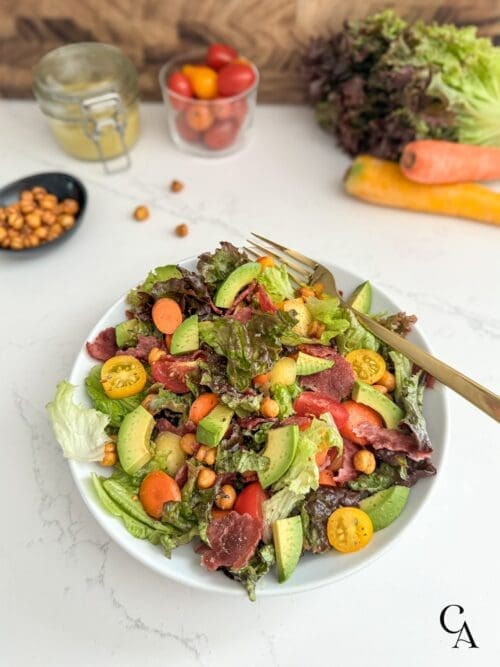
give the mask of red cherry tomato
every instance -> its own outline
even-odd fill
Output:
[[[193,90],[190,82],[187,76],[186,76],[180,72],[174,72],[168,77],[167,85],[168,89],[181,96],[188,98],[192,98],[193,94]],[[180,100],[173,96],[168,97],[173,107],[177,110],[184,108],[185,104],[182,100]]]
[[[198,141],[200,137],[200,133],[194,129],[188,124],[184,113],[178,114],[175,122],[177,130],[182,139],[191,143]]]
[[[185,113],[187,123],[193,130],[202,132],[210,128],[214,121],[214,117],[210,109],[207,105],[199,104],[191,104]]]
[[[221,120],[226,120],[232,118],[233,112],[232,103],[221,99],[223,100],[215,100],[212,106],[212,110],[214,115],[216,119]]]
[[[317,392],[302,392],[295,401],[293,406],[296,413],[300,415],[304,415],[311,414],[318,417],[325,413],[331,414],[339,430],[343,428],[347,422],[348,418],[348,413],[345,407],[340,403],[334,400],[327,395]]]
[[[262,519],[262,502],[267,499],[268,495],[261,486],[259,482],[253,482],[245,487],[238,496],[233,507],[234,510],[240,514],[248,514],[255,518]]]
[[[233,143],[238,133],[239,128],[236,122],[232,120],[218,120],[203,134],[203,141],[207,147],[213,150],[221,150],[226,148]]]
[[[233,48],[225,44],[219,43],[215,43],[210,45],[207,52],[207,64],[214,69],[217,70],[236,59],[238,55],[237,51]]]
[[[247,114],[248,109],[248,105],[246,99],[242,98],[231,102],[232,117],[237,121],[240,126],[245,119]]]
[[[248,65],[240,63],[231,63],[226,65],[219,71],[218,78],[218,86],[219,94],[224,97],[229,97],[240,93],[250,88],[254,82],[256,77],[253,69]]]

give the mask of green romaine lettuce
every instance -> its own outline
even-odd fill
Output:
[[[396,382],[395,395],[396,400],[406,413],[402,423],[407,425],[414,435],[421,448],[430,448],[431,445],[427,430],[426,422],[423,413],[423,399],[425,388],[425,375],[422,370],[412,374],[412,364],[405,356],[400,353],[392,350],[389,355],[394,364]]]
[[[104,454],[104,444],[110,440],[106,432],[106,428],[110,423],[109,417],[101,411],[74,403],[73,396],[75,387],[66,381],[58,383],[54,399],[47,406],[55,436],[63,451],[65,457],[80,461],[100,461]]]
[[[350,322],[349,326],[344,332],[339,334],[336,338],[336,344],[341,354],[345,355],[354,350],[359,349],[370,349],[376,351],[379,349],[379,343],[376,337],[359,324],[354,314],[350,311],[346,309],[345,314]]]
[[[258,472],[265,471],[269,465],[269,458],[249,449],[239,449],[233,452],[219,448],[218,449],[215,468],[218,473],[231,472],[235,472],[242,473],[248,471],[254,471]]]
[[[271,387],[271,396],[279,404],[279,418],[284,419],[294,413],[293,406],[293,402],[300,394],[302,390],[297,383],[288,386],[276,384]]]
[[[294,298],[294,293],[285,264],[266,268],[260,275],[257,280],[264,288],[271,299],[275,304],[288,299]]]
[[[393,485],[400,483],[400,477],[397,468],[394,467],[384,462],[382,462],[372,474],[361,474],[354,480],[347,482],[347,486],[352,490],[357,491],[364,491],[372,494],[388,488]]]
[[[318,321],[324,325],[328,331],[334,331],[336,336],[349,328],[350,324],[346,317],[345,311],[340,305],[339,299],[335,297],[328,297],[321,299],[311,296],[306,300],[306,305],[314,320]]]
[[[296,510],[297,510],[304,499],[304,495],[299,495],[295,493],[288,488],[283,488],[262,503],[263,518],[264,524],[263,537],[263,541],[267,543],[272,541],[272,525],[275,521],[287,518]]]
[[[101,381],[101,371],[102,365],[96,365],[90,371],[85,381],[86,390],[96,409],[109,416],[109,425],[115,428],[118,428],[126,415],[140,405],[147,393],[146,389],[136,395],[121,399],[112,399],[107,396],[103,388]]]
[[[148,404],[148,409],[154,414],[164,409],[167,409],[173,412],[182,414],[182,418],[186,418],[189,412],[192,400],[189,394],[178,395],[161,387]]]

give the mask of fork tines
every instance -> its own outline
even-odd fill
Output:
[[[252,239],[248,239],[249,246],[245,248],[248,253],[256,257],[262,256],[262,254],[271,256],[286,265],[289,270],[288,272],[291,277],[299,286],[309,282],[312,274],[317,267],[317,263],[300,253],[252,232],[252,236],[255,237],[266,244],[266,246],[260,244]],[[309,268],[308,270],[298,264],[297,261]]]

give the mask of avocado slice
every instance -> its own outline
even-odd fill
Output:
[[[249,262],[240,266],[230,273],[229,275],[219,288],[215,298],[215,305],[220,308],[230,308],[239,292],[246,286],[252,282],[261,273],[262,267],[258,262]]]
[[[151,329],[149,325],[134,318],[120,323],[115,328],[115,334],[117,346],[120,348],[136,346],[139,335],[151,335]]]
[[[120,463],[127,474],[134,474],[149,461],[152,457],[149,445],[152,431],[155,423],[152,415],[141,405],[125,416],[119,429],[117,441],[117,450]]]
[[[194,351],[199,349],[199,336],[198,315],[195,314],[184,320],[176,329],[173,334],[170,346],[170,350],[171,354],[182,354]]]
[[[257,472],[262,487],[266,488],[270,486],[283,476],[292,463],[296,452],[299,434],[299,430],[297,425],[289,425],[278,428],[269,430],[268,433],[266,446],[261,454],[269,458],[269,467],[264,471]]]
[[[396,485],[378,492],[360,501],[360,508],[368,514],[372,522],[375,531],[381,530],[391,524],[402,512],[408,500],[410,489],[404,486]]]
[[[296,361],[296,370],[297,374],[302,376],[314,374],[332,368],[334,364],[333,360],[317,357],[299,351]]]
[[[158,455],[162,457],[166,455],[167,456],[166,460],[165,471],[170,475],[174,477],[185,461],[186,455],[180,445],[181,438],[176,433],[166,432],[160,432],[155,441],[155,456]]]
[[[205,417],[198,423],[196,435],[196,439],[198,443],[203,444],[209,447],[214,447],[218,445],[224,436],[230,424],[234,411],[224,405],[219,404]]]
[[[276,553],[276,557],[278,576],[278,582],[283,583],[291,576],[297,565],[301,555],[303,547],[303,532],[301,516],[295,516],[275,521],[272,527],[273,539]]]
[[[348,304],[360,312],[366,314],[370,313],[372,302],[372,288],[369,281],[365,281],[356,288],[348,300]]]
[[[352,396],[353,400],[368,406],[380,414],[384,421],[387,428],[392,429],[396,429],[401,421],[404,417],[404,412],[398,405],[368,384],[357,380],[354,385]]]

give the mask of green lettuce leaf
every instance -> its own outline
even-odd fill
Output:
[[[230,243],[222,241],[218,249],[214,253],[206,252],[199,256],[197,266],[197,270],[207,285],[213,288],[218,287],[229,275],[233,270],[249,261],[247,256]]]
[[[350,323],[348,328],[336,337],[336,344],[341,354],[345,355],[354,350],[359,349],[370,349],[376,351],[379,349],[379,343],[375,336],[369,332],[363,327],[359,323],[353,313],[348,310],[344,312]]]
[[[148,408],[151,413],[155,414],[163,409],[167,409],[173,412],[181,414],[182,418],[187,418],[192,401],[192,400],[189,394],[178,395],[161,387],[148,404]]]
[[[298,495],[304,495],[312,489],[318,488],[319,482],[319,470],[315,458],[318,452],[334,446],[342,449],[343,441],[332,419],[328,419],[329,416],[323,415],[321,419],[314,419],[308,429],[299,433],[299,437],[296,454],[290,467],[284,475],[273,486],[274,491],[286,488]]]
[[[215,468],[218,473],[231,472],[237,472],[242,473],[248,471],[254,471],[258,472],[265,471],[269,465],[269,458],[249,449],[240,449],[233,452],[219,448],[218,449]]]
[[[53,429],[57,440],[63,450],[64,457],[79,461],[100,461],[104,454],[104,444],[110,439],[106,432],[106,428],[110,423],[109,417],[101,411],[78,404],[73,401],[75,387],[66,380],[58,383],[54,399],[46,407],[51,419]]]
[[[228,569],[229,576],[240,583],[244,586],[251,601],[255,601],[256,597],[255,591],[257,582],[266,574],[274,564],[275,560],[275,553],[273,545],[269,544],[260,547],[255,553],[245,567],[239,570]]]
[[[249,322],[244,323],[232,318],[221,318],[204,324],[200,329],[200,340],[211,348],[218,354],[227,358],[227,366],[226,370],[229,384],[238,391],[243,391],[250,387],[252,378],[259,374],[268,372],[279,357],[282,350],[281,336],[292,328],[295,322],[294,318],[284,312],[279,312],[275,314],[263,313],[255,314]]]
[[[266,268],[256,280],[262,285],[273,302],[277,303],[294,297],[294,293],[285,264]]]
[[[395,484],[400,483],[400,477],[397,468],[383,462],[377,468],[374,472],[369,475],[365,474],[361,474],[354,480],[347,482],[347,486],[352,490],[357,491],[364,491],[371,494],[386,489]]]
[[[140,291],[150,293],[154,285],[158,282],[163,282],[171,279],[172,278],[181,278],[182,274],[178,267],[174,265],[164,265],[166,266],[155,267],[147,276],[145,280],[139,288]]]
[[[288,488],[283,488],[262,503],[263,519],[264,523],[263,540],[267,543],[272,541],[272,525],[275,521],[287,518],[298,509],[304,499],[304,495],[299,495],[295,493]]]
[[[389,355],[394,364],[395,376],[396,380],[395,399],[405,412],[405,416],[401,423],[407,425],[414,435],[421,449],[431,448],[430,439],[427,430],[426,421],[423,412],[423,402],[425,387],[425,374],[421,370],[413,374],[411,372],[412,368],[412,364],[405,356],[400,353],[392,350]]]
[[[85,381],[86,390],[95,408],[109,417],[109,425],[115,428],[118,428],[126,415],[140,405],[147,393],[147,388],[136,395],[121,399],[112,399],[107,396],[103,388],[101,381],[101,371],[102,365],[96,365],[90,371]]]
[[[340,305],[339,299],[335,297],[328,297],[321,299],[314,297],[309,297],[306,302],[307,307],[314,320],[316,320],[325,325],[326,329],[333,332],[335,336],[341,333],[349,328],[350,323],[346,316],[345,311]]]
[[[271,396],[279,404],[279,418],[283,419],[293,414],[294,413],[293,406],[293,402],[300,394],[302,390],[297,383],[287,386],[279,384],[273,385],[271,389]]]

